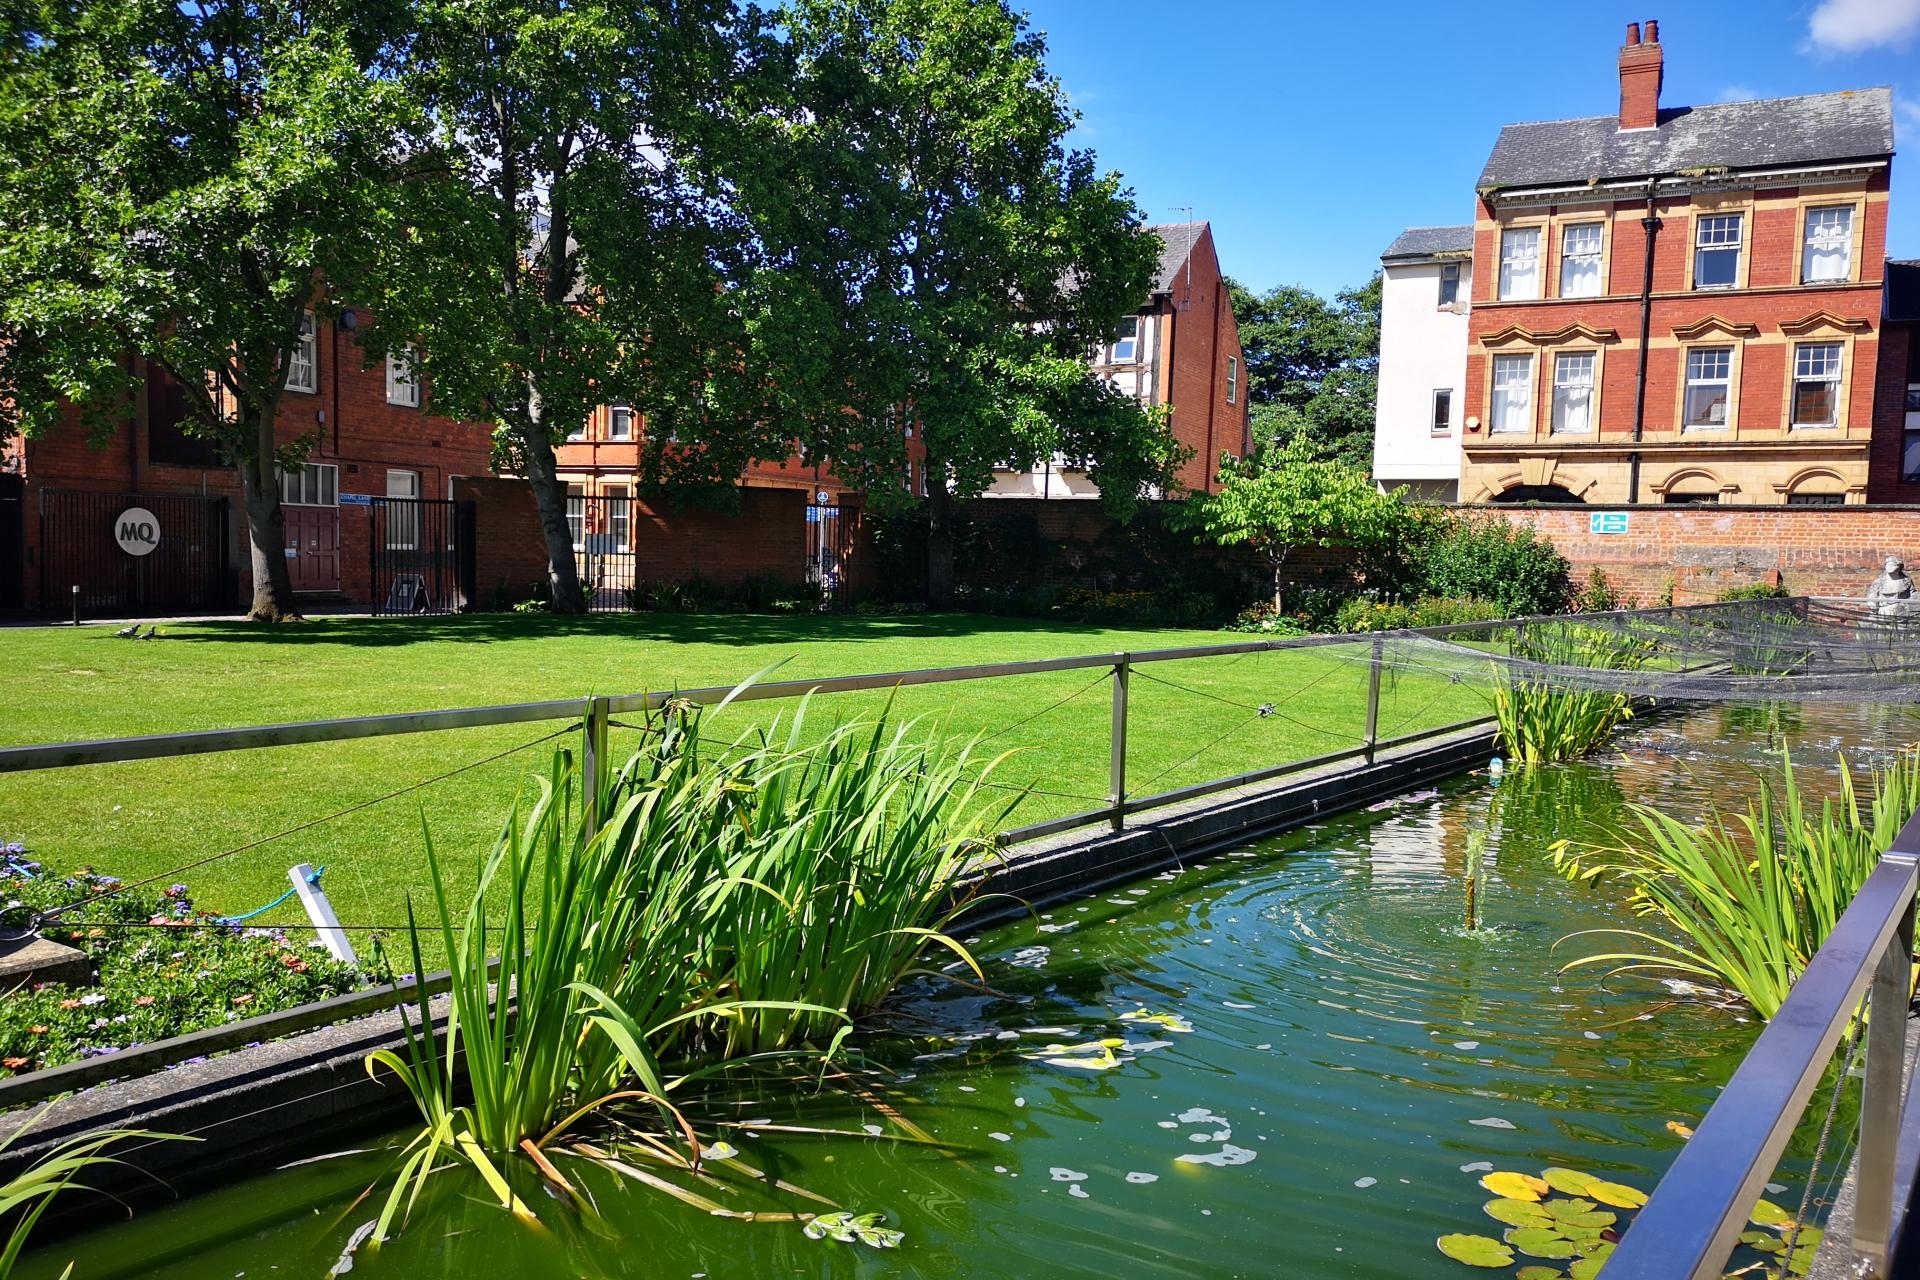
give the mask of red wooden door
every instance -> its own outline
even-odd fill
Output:
[[[288,564],[294,590],[300,592],[337,592],[340,587],[339,532],[338,508],[334,506],[284,505],[283,510],[285,515]]]

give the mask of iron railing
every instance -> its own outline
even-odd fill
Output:
[[[1863,994],[1869,998],[1853,1220],[1848,1246],[1857,1280],[1890,1275],[1888,1263],[1914,1189],[1916,1152],[1920,1152],[1920,1098],[1909,1098],[1903,1112],[1905,1043],[1910,999],[1916,889],[1920,884],[1920,814],[1907,822],[1673,1163],[1605,1265],[1607,1280],[1704,1280],[1721,1275],[1755,1204],[1849,1028]]]
[[[1012,829],[1000,835],[1006,845],[1100,825],[1122,832],[1133,815],[1349,761],[1371,764],[1385,751],[1489,726],[1489,715],[1381,738],[1379,725],[1386,640],[1395,636],[1486,637],[1548,619],[1523,619],[1361,635],[1323,635],[761,683],[403,713],[64,743],[0,747],[0,774],[15,773],[482,727],[575,721],[581,725],[583,766],[588,776],[598,776],[608,758],[609,731],[615,716],[656,711],[671,702],[712,705],[725,700],[751,702],[1104,668],[1112,674],[1107,796],[1100,807]],[[1131,674],[1139,667],[1184,660],[1368,645],[1368,674],[1363,736],[1349,748],[1151,794],[1129,794],[1128,762]],[[0,1111],[115,1078],[151,1070],[229,1045],[228,1033],[245,1026],[254,1040],[316,1026],[309,1005],[222,1029],[183,1036],[128,1051],[0,1080]],[[1679,620],[1774,608],[1795,609],[1796,601],[1766,601],[1617,611],[1583,617]],[[393,987],[344,997],[332,1016],[356,1015],[395,1003],[401,996]]]
[[[474,593],[475,556],[474,537],[475,511],[474,503],[432,499],[375,497],[368,503],[370,520],[368,546],[371,612],[377,615],[454,614],[468,609]]]
[[[96,618],[223,608],[232,602],[234,586],[230,555],[229,502],[225,497],[170,494],[144,494],[45,489],[39,494],[39,598],[42,611],[63,616],[70,610]]]

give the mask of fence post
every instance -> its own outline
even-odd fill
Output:
[[[1906,1025],[1909,1005],[1914,926],[1911,900],[1898,930],[1881,956],[1870,989],[1869,1010],[1851,1246],[1856,1263],[1865,1262],[1871,1269],[1864,1274],[1883,1275],[1891,1242],[1897,1155],[1901,1124]],[[1916,856],[1891,850],[1885,858],[1913,864]]]
[[[1378,735],[1378,717],[1383,658],[1384,638],[1377,636],[1372,640],[1365,724],[1364,760],[1369,765],[1374,764]]]
[[[589,831],[597,830],[599,823],[599,805],[603,779],[607,766],[607,749],[610,714],[610,698],[603,696],[587,697],[582,720],[583,741],[582,760],[582,808]]]
[[[1125,816],[1127,731],[1128,726],[1130,654],[1119,654],[1113,669],[1113,679],[1110,738],[1110,766],[1111,828],[1116,832],[1123,830]]]
[[[1683,613],[1679,615],[1680,629],[1680,654],[1679,671],[1683,674],[1689,670],[1690,664],[1690,614]]]

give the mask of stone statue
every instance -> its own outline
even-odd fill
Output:
[[[1897,557],[1890,557],[1885,561],[1884,571],[1871,585],[1867,594],[1868,603],[1880,614],[1904,614],[1914,609],[1914,581],[1906,574],[1903,561]]]

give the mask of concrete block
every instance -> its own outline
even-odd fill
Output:
[[[91,960],[83,951],[34,935],[11,941],[0,940],[0,994],[24,987],[50,982],[73,986],[92,985],[93,967]]]

